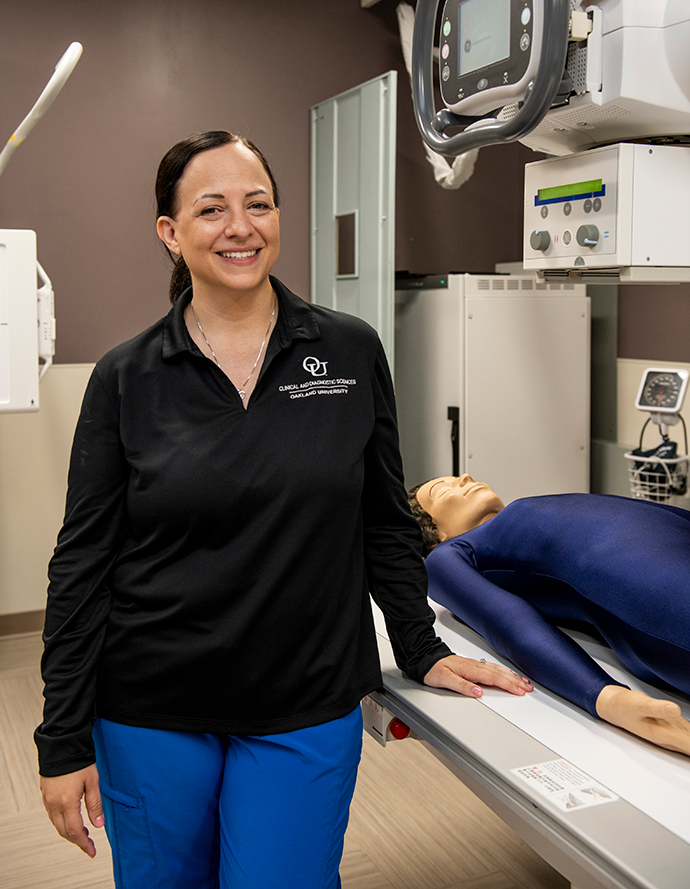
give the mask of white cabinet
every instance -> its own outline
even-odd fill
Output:
[[[407,486],[435,477],[467,472],[492,486],[506,503],[522,496],[589,490],[590,392],[590,301],[582,284],[541,284],[533,276],[467,275],[402,278],[397,282],[395,324],[395,379],[401,443]],[[449,419],[449,408],[457,409],[457,437],[452,443],[453,420]]]

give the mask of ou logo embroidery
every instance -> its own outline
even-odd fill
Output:
[[[317,357],[309,356],[304,359],[302,366],[304,370],[311,374],[314,377],[326,376],[327,371],[327,362],[322,362]]]

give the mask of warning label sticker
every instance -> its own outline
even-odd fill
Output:
[[[528,784],[541,795],[547,798],[562,811],[570,811],[616,801],[619,797],[566,760],[560,759],[529,766],[512,769],[512,773]]]

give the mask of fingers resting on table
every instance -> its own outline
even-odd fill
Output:
[[[520,697],[534,688],[527,678],[519,676],[509,669],[494,663],[461,657],[457,655],[450,655],[439,660],[427,673],[424,678],[424,683],[431,687],[446,688],[467,696],[480,697],[482,693],[481,685],[500,688]]]

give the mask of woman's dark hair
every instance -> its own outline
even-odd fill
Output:
[[[417,491],[427,482],[424,482],[415,486],[408,491],[408,501],[413,515],[419,524],[422,534],[425,558],[431,551],[440,541],[438,529],[430,514],[421,507],[417,498]]]
[[[255,144],[244,137],[224,131],[211,131],[193,134],[175,144],[166,154],[161,161],[157,172],[156,185],[157,217],[168,216],[174,219],[177,213],[178,184],[189,162],[195,155],[208,150],[230,144],[239,144],[252,151],[262,164],[271,184],[274,206],[279,207],[279,191],[271,170],[265,157]],[[165,247],[174,263],[169,292],[170,300],[174,304],[185,289],[191,285],[190,272],[183,258],[172,253]]]

